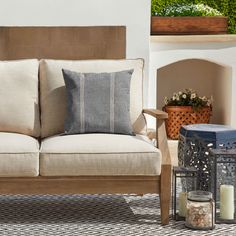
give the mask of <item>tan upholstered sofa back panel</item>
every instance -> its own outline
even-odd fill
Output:
[[[52,27],[35,27],[37,26],[29,27],[9,27],[0,27],[0,60],[27,59],[35,58],[40,59],[45,58],[71,60],[92,59],[122,59],[126,57],[126,26],[80,26],[70,27],[66,26]]]
[[[38,137],[40,134],[40,126],[38,98],[38,76],[39,62],[35,58],[30,60],[4,61],[0,61],[0,132],[11,132],[29,135],[31,136]]]
[[[131,60],[80,60],[76,61],[64,60],[40,60],[40,87],[41,109],[41,134],[42,138],[61,133],[64,131],[64,124],[66,109],[66,104],[65,85],[62,73],[62,69],[67,69],[84,73],[89,72],[99,73],[100,72],[112,72],[130,69],[134,69],[134,71],[131,79],[130,108],[131,120],[133,127],[135,133],[145,133],[146,129],[146,124],[145,119],[142,113],[143,106],[142,102],[143,82],[143,71],[144,63],[142,59],[135,59]]]

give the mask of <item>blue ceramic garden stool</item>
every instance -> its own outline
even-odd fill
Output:
[[[211,177],[214,173],[211,172],[213,171],[212,164],[212,160],[209,155],[209,150],[213,148],[215,149],[222,148],[236,148],[236,130],[228,126],[223,125],[203,124],[196,124],[192,125],[183,126],[180,130],[179,140],[178,147],[178,155],[179,165],[182,166],[189,167],[193,166],[198,170],[197,179],[197,185],[198,189],[207,191],[211,191],[212,186],[210,186],[211,181]]]

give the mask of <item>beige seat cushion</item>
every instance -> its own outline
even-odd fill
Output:
[[[161,154],[159,150],[152,145],[146,136],[139,135],[135,136],[108,134],[78,134],[80,135],[57,136],[47,138],[42,141],[40,157],[40,175],[47,176],[68,176],[91,175],[159,175],[161,170]]]
[[[134,60],[82,60],[78,61],[62,60],[40,60],[40,86],[41,108],[41,119],[42,125],[41,136],[46,137],[61,133],[64,131],[64,124],[66,108],[66,100],[65,85],[62,73],[62,68],[74,71],[86,73],[89,72],[97,73],[104,72],[111,72],[134,69],[131,80],[130,103],[131,122],[135,133],[146,133],[145,120],[142,112],[143,106],[142,102],[143,76],[143,69],[144,63],[142,59],[136,59]]]
[[[40,136],[40,124],[38,100],[38,72],[39,62],[35,59],[30,60],[4,61],[0,61],[0,131],[5,132],[11,132],[24,134],[36,137]]]
[[[28,177],[37,176],[39,173],[39,145],[37,140],[29,136],[20,134],[0,132],[0,177]]]

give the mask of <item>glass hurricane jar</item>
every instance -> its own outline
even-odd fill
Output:
[[[215,206],[213,198],[211,192],[201,191],[192,191],[188,193],[187,200],[187,206],[186,223],[186,227],[193,229],[206,230],[213,229],[215,226],[215,215],[214,217],[215,211]]]

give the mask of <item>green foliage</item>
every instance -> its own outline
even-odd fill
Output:
[[[191,89],[186,89],[183,91],[175,92],[171,98],[164,97],[166,98],[164,100],[165,106],[189,106],[193,107],[194,110],[197,110],[207,106],[211,106],[212,104],[212,99],[209,99],[206,97],[205,96],[201,97],[194,91]]]
[[[222,13],[215,9],[208,6],[204,4],[188,4],[176,3],[178,4],[169,5],[162,10],[158,15],[161,16],[222,16]]]
[[[228,26],[229,24],[228,31],[229,33],[236,34],[236,0],[152,0],[152,7],[151,9],[152,15],[156,15],[154,14],[159,13],[165,8],[170,5],[175,4],[186,4],[195,3],[193,4],[201,3],[209,6],[220,11],[223,15],[228,17]]]

